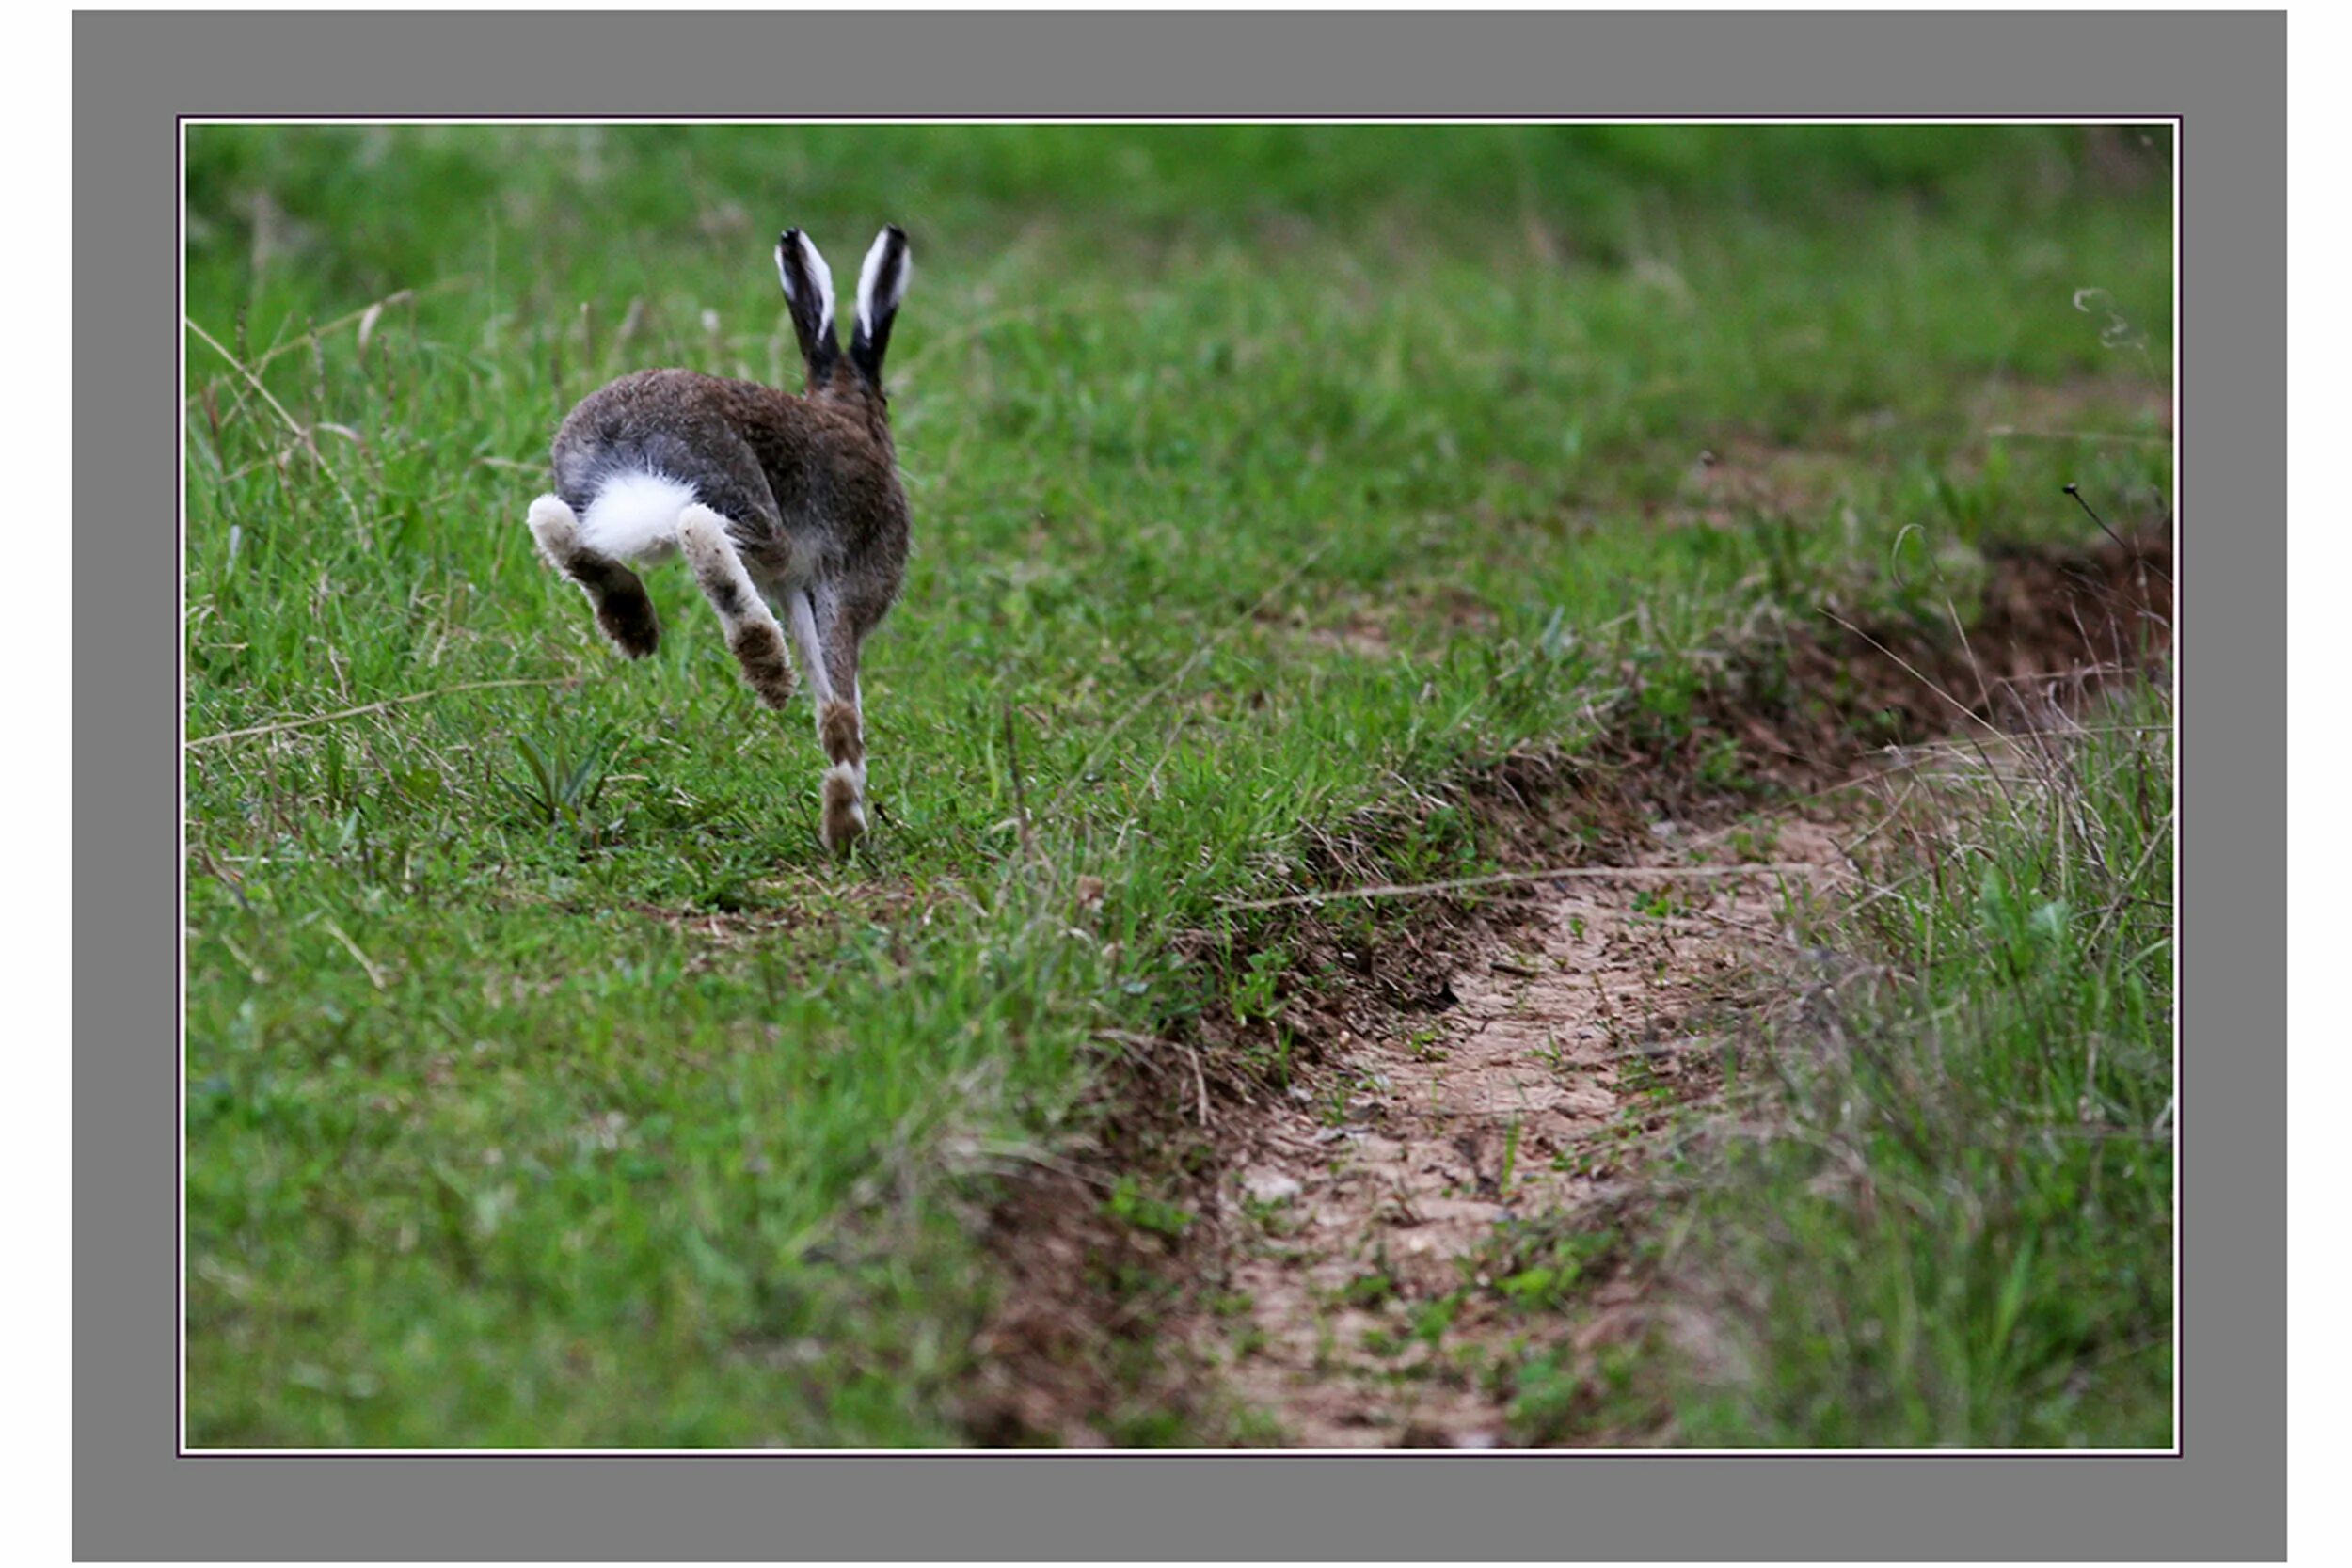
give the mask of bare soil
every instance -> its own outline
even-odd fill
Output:
[[[1327,1067],[1233,1129],[1235,1173],[1227,1190],[1225,1294],[1243,1307],[1212,1325],[1234,1395],[1279,1422],[1279,1441],[1304,1447],[1494,1447],[1511,1442],[1508,1383],[1482,1374],[1505,1360],[1522,1325],[1494,1293],[1497,1227],[1533,1215],[1568,1225],[1606,1211],[1639,1168],[1642,1142],[1668,1123],[1684,1094],[1711,1078],[1718,1042],[1709,1028],[1739,1005],[1753,945],[1782,941],[1786,901],[1831,892],[1849,871],[1838,833],[1832,825],[1791,816],[1769,832],[1776,872],[1690,877],[1736,864],[1724,833],[1683,844],[1672,833],[1613,875],[1549,883],[1523,927],[1468,958],[1447,982],[1455,1001],[1426,1028],[1349,1041]],[[1629,1278],[1602,1288],[1580,1347],[1641,1332],[1652,1308]],[[1461,1291],[1438,1342],[1413,1342],[1416,1314]]]

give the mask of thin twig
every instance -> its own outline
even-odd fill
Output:
[[[184,742],[188,751],[258,736],[297,730],[359,717],[399,706],[462,692],[492,689],[568,686],[576,683],[577,676],[542,679],[502,679],[464,683],[392,698],[326,713],[251,726],[192,738]]]
[[[183,324],[228,362],[254,389],[288,426],[328,479],[351,515],[355,527],[364,535],[367,528],[356,500],[344,483],[337,467],[325,457],[310,428],[299,423],[266,388],[257,375],[193,319],[183,316]]]
[[[1015,803],[1019,840],[1024,862],[1034,859],[1031,821],[1026,802],[1011,700],[1008,695],[1003,704],[1003,725],[1008,755],[1008,764]]]
[[[1694,910],[1685,916],[1643,913],[1629,917],[1641,926],[1702,933],[1716,928],[1734,930],[1755,940],[1774,943],[1802,953],[1807,945],[1789,938],[1786,933],[1716,912],[1711,910]],[[1550,907],[1572,912],[1612,918],[1623,912],[1602,905],[1581,900],[1563,900]],[[1538,972],[1498,963],[1490,966],[1498,972],[1518,974],[1531,978],[1541,977]]]
[[[314,457],[319,457],[319,451],[309,429],[300,423],[266,388],[254,372],[235,357],[231,352],[191,318],[183,318],[186,326],[214,350],[237,372],[302,442]]]
[[[1820,613],[1867,643],[1912,675],[1965,719],[1997,736],[2003,734],[1997,727],[1969,708],[1883,642],[1823,606]]]
[[[194,853],[208,873],[214,877],[228,889],[241,908],[249,911],[251,907],[239,879],[224,866],[211,851],[200,844],[193,847]]]
[[[1756,863],[1725,866],[1574,866],[1537,871],[1502,873],[1419,884],[1382,884],[1253,900],[1219,899],[1220,907],[1239,911],[1260,910],[1353,899],[1437,894],[1490,886],[1574,879],[1605,879],[1656,878],[1667,879],[1731,878],[1775,875],[1820,876],[1827,868],[1805,863]]]
[[[2137,883],[2158,850],[2169,847],[2176,816],[2176,808],[2167,812],[2162,822],[2157,825],[2132,868],[2119,885],[2126,890]],[[2125,901],[2120,898],[2106,907],[2089,944],[2094,949],[2105,941],[2112,928],[2120,920]]]
[[[1211,1124],[1210,1100],[1199,1053],[1190,1045],[1184,1043],[1182,1047],[1192,1069],[1196,1095],[1198,1122],[1204,1128]]]
[[[2121,549],[2129,552],[2131,547],[2090,506],[2083,496],[2077,483],[2070,483],[2062,487],[2064,493],[2073,498],[2106,537]],[[2151,562],[2149,566],[2169,585],[2173,582],[2169,573]]]
[[[331,918],[323,922],[326,928],[361,966],[375,990],[384,990],[387,984],[385,972],[369,958],[347,933]]]

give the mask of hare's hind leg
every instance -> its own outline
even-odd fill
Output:
[[[858,643],[856,631],[831,591],[819,588],[818,597],[796,591],[789,605],[794,632],[815,690],[818,736],[830,764],[822,778],[822,835],[830,849],[844,850],[866,831],[865,790],[866,776],[863,740],[861,696],[857,674]]]
[[[747,683],[768,707],[782,711],[795,689],[795,681],[780,626],[759,594],[727,533],[726,519],[698,502],[686,507],[679,515],[678,539],[702,591],[713,606]]]
[[[631,658],[643,658],[658,649],[660,635],[658,619],[641,579],[627,565],[580,543],[577,515],[562,499],[552,494],[540,496],[530,507],[527,521],[542,556],[553,568],[578,585],[590,600],[598,626],[621,653]]]
[[[852,703],[834,702],[820,711],[820,736],[832,764],[821,778],[822,832],[827,847],[836,851],[845,850],[867,831],[865,804],[865,772],[860,719]]]

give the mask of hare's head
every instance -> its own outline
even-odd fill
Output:
[[[838,348],[831,270],[804,231],[793,228],[781,233],[775,252],[779,276],[806,368],[808,391],[866,392],[879,400],[882,395],[882,368],[895,317],[911,277],[911,256],[905,232],[894,225],[882,229],[865,258],[859,280],[854,326],[846,360]]]

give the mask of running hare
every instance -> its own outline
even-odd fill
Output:
[[[890,608],[901,586],[910,530],[881,375],[893,322],[911,276],[906,235],[890,226],[873,242],[860,275],[855,325],[846,357],[838,347],[830,268],[800,230],[784,231],[774,256],[807,375],[803,395],[671,368],[630,373],[585,398],[562,422],[552,447],[555,490],[532,503],[527,520],[546,561],[586,593],[604,635],[632,659],[655,651],[660,629],[643,584],[628,563],[660,561],[681,549],[718,616],[745,679],[768,707],[783,710],[796,685],[778,615],[788,621],[813,691],[818,735],[830,764],[821,780],[823,841],[842,851],[866,831],[864,748],[858,667],[860,644]]]

